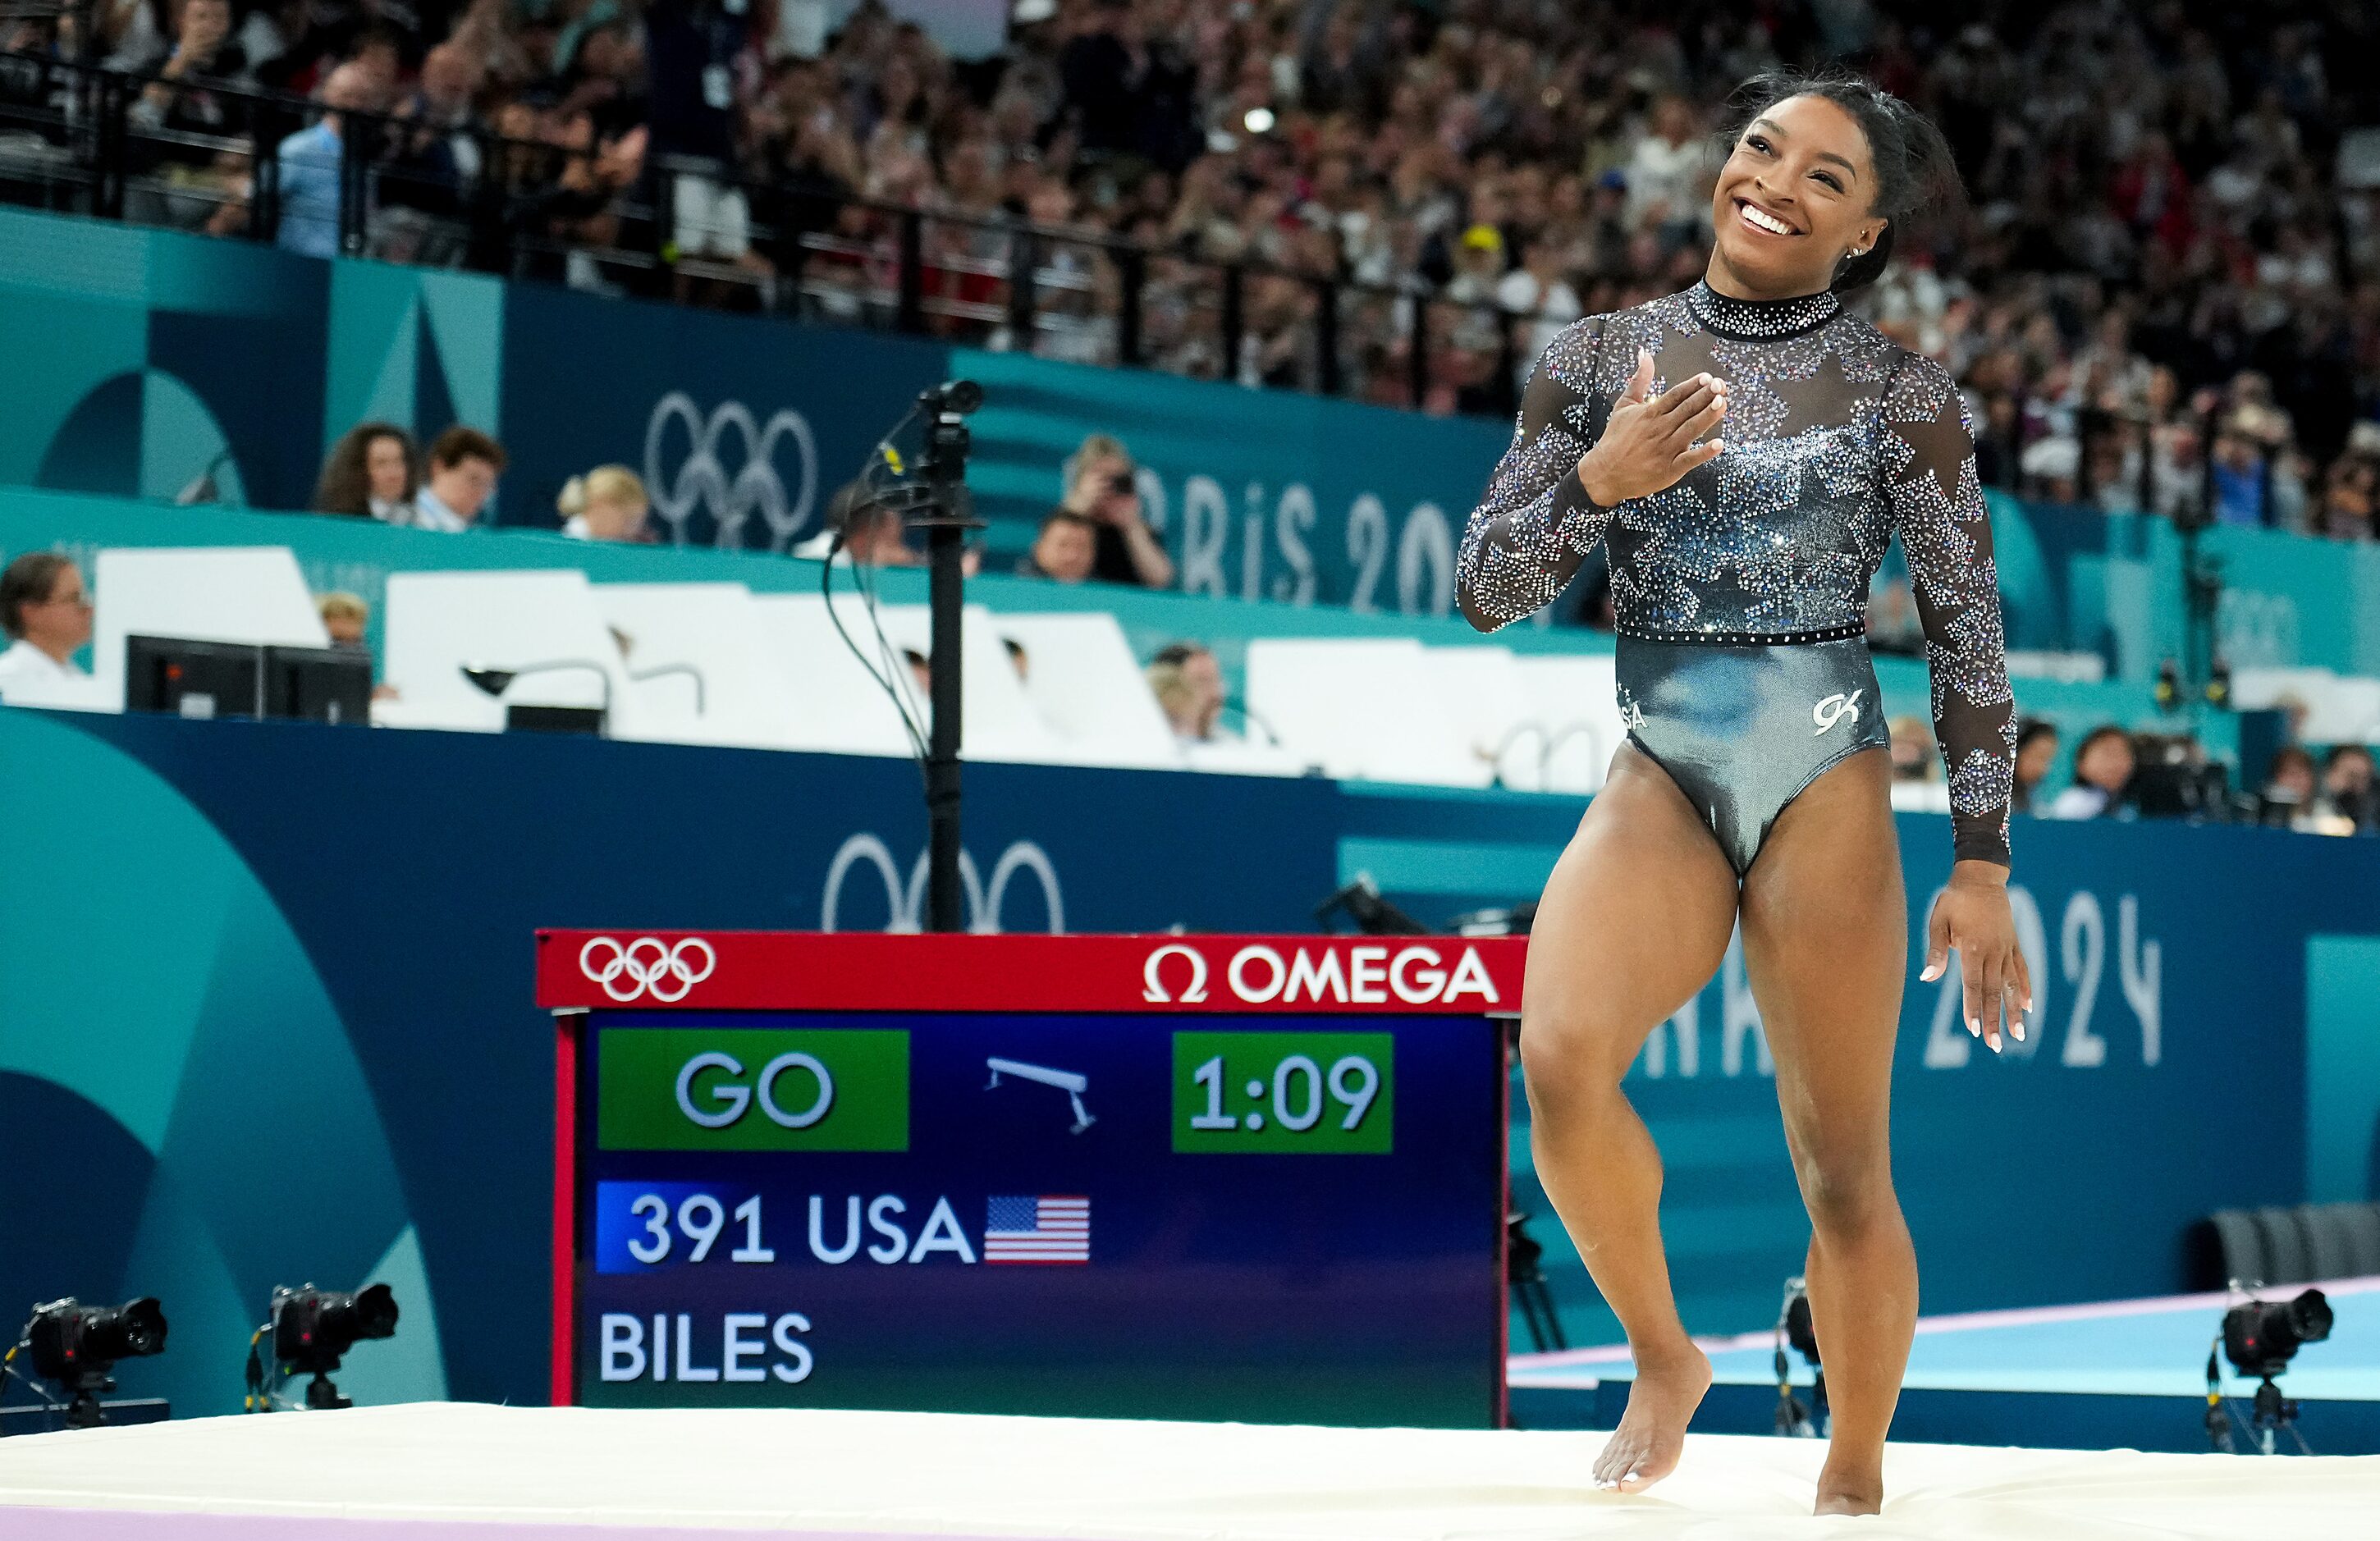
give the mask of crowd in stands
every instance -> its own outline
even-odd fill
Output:
[[[1710,134],[1730,87],[1772,62],[1846,57],[1934,115],[1955,148],[1973,200],[1902,243],[1898,271],[1864,301],[1888,331],[1949,363],[1969,390],[1985,482],[2048,497],[2370,539],[2380,465],[2380,149],[2356,127],[2380,122],[2380,87],[2354,67],[2380,41],[2380,14],[2364,6],[2234,6],[2216,0],[2020,0],[1537,5],[1519,0],[1017,0],[1004,52],[953,61],[921,30],[865,3],[829,35],[824,0],[328,0],[236,7],[226,0],[99,0],[94,51],[115,67],[163,75],[140,109],[166,127],[236,129],[208,81],[314,91],[333,112],[281,146],[285,241],[317,249],[334,235],[338,111],[370,106],[419,125],[379,185],[373,249],[436,261],[465,256],[436,223],[476,186],[499,185],[543,237],[601,249],[654,166],[673,171],[665,218],[679,251],[760,281],[793,261],[799,231],[838,239],[850,260],[804,263],[805,295],[831,313],[859,315],[891,236],[887,221],[840,198],[1082,230],[1149,247],[1142,341],[1159,367],[1258,382],[1317,383],[1314,273],[1374,287],[1343,303],[1340,375],[1357,394],[1402,403],[1413,336],[1399,288],[1512,313],[1443,311],[1429,334],[1431,410],[1501,411],[1553,329],[1689,284],[1702,270]],[[1115,356],[1116,267],[1087,244],[1050,252],[1040,351],[1097,360]],[[243,170],[200,148],[164,143],[167,188],[218,186],[164,214],[219,227],[238,222]],[[962,301],[1007,248],[996,232],[929,221],[928,263]],[[1192,260],[1265,263],[1245,291],[1243,356],[1219,358],[1216,285]],[[18,24],[18,45],[79,48],[71,22]],[[476,128],[552,152],[483,152]],[[601,284],[600,263],[572,261],[567,274]],[[1117,568],[1117,541],[1099,539],[1099,571]]]

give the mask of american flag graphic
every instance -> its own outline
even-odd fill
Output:
[[[983,1255],[986,1264],[1087,1264],[1090,1258],[1090,1200],[1080,1195],[988,1197]]]

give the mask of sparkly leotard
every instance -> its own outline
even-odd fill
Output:
[[[1900,536],[1927,644],[1935,728],[1949,771],[1956,856],[2006,863],[2015,730],[1989,526],[1961,396],[1943,367],[1896,345],[1828,293],[1773,302],[1733,301],[1700,285],[1686,292],[1568,326],[1544,351],[1524,394],[1514,438],[1467,526],[1458,564],[1460,604],[1475,625],[1489,630],[1536,611],[1559,594],[1598,540],[1606,543],[1619,633],[1620,706],[1633,742],[1666,768],[1703,815],[1741,875],[1785,805],[1828,768],[1858,749],[1888,742],[1864,635],[1868,588],[1893,534]],[[1574,473],[1635,368],[1640,348],[1653,354],[1656,391],[1706,370],[1730,383],[1723,454],[1665,491],[1608,509],[1593,504]]]

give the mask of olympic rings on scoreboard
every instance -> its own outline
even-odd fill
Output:
[[[579,957],[582,974],[617,1002],[627,1003],[648,994],[656,1001],[673,1003],[684,999],[695,985],[710,977],[718,963],[713,947],[701,938],[688,937],[671,944],[647,935],[624,943],[610,936],[595,936],[583,944]]]

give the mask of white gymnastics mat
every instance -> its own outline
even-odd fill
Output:
[[[991,1537],[1067,1541],[1452,1541],[1456,1538],[1853,1537],[2022,1541],[2168,1537],[2307,1541],[2380,1535],[2380,1458],[2237,1457],[1906,1446],[1888,1454],[1888,1505],[1880,1519],[1808,1519],[1822,1448],[1813,1441],[1717,1436],[1690,1438],[1681,1471],[1647,1494],[1598,1494],[1587,1475],[1603,1434],[1329,1428],[825,1411],[614,1411],[416,1404],[350,1412],[216,1418],[0,1439],[0,1536],[11,1541],[228,1541],[257,1536],[357,1541],[652,1541],[744,1529],[808,1537]]]

